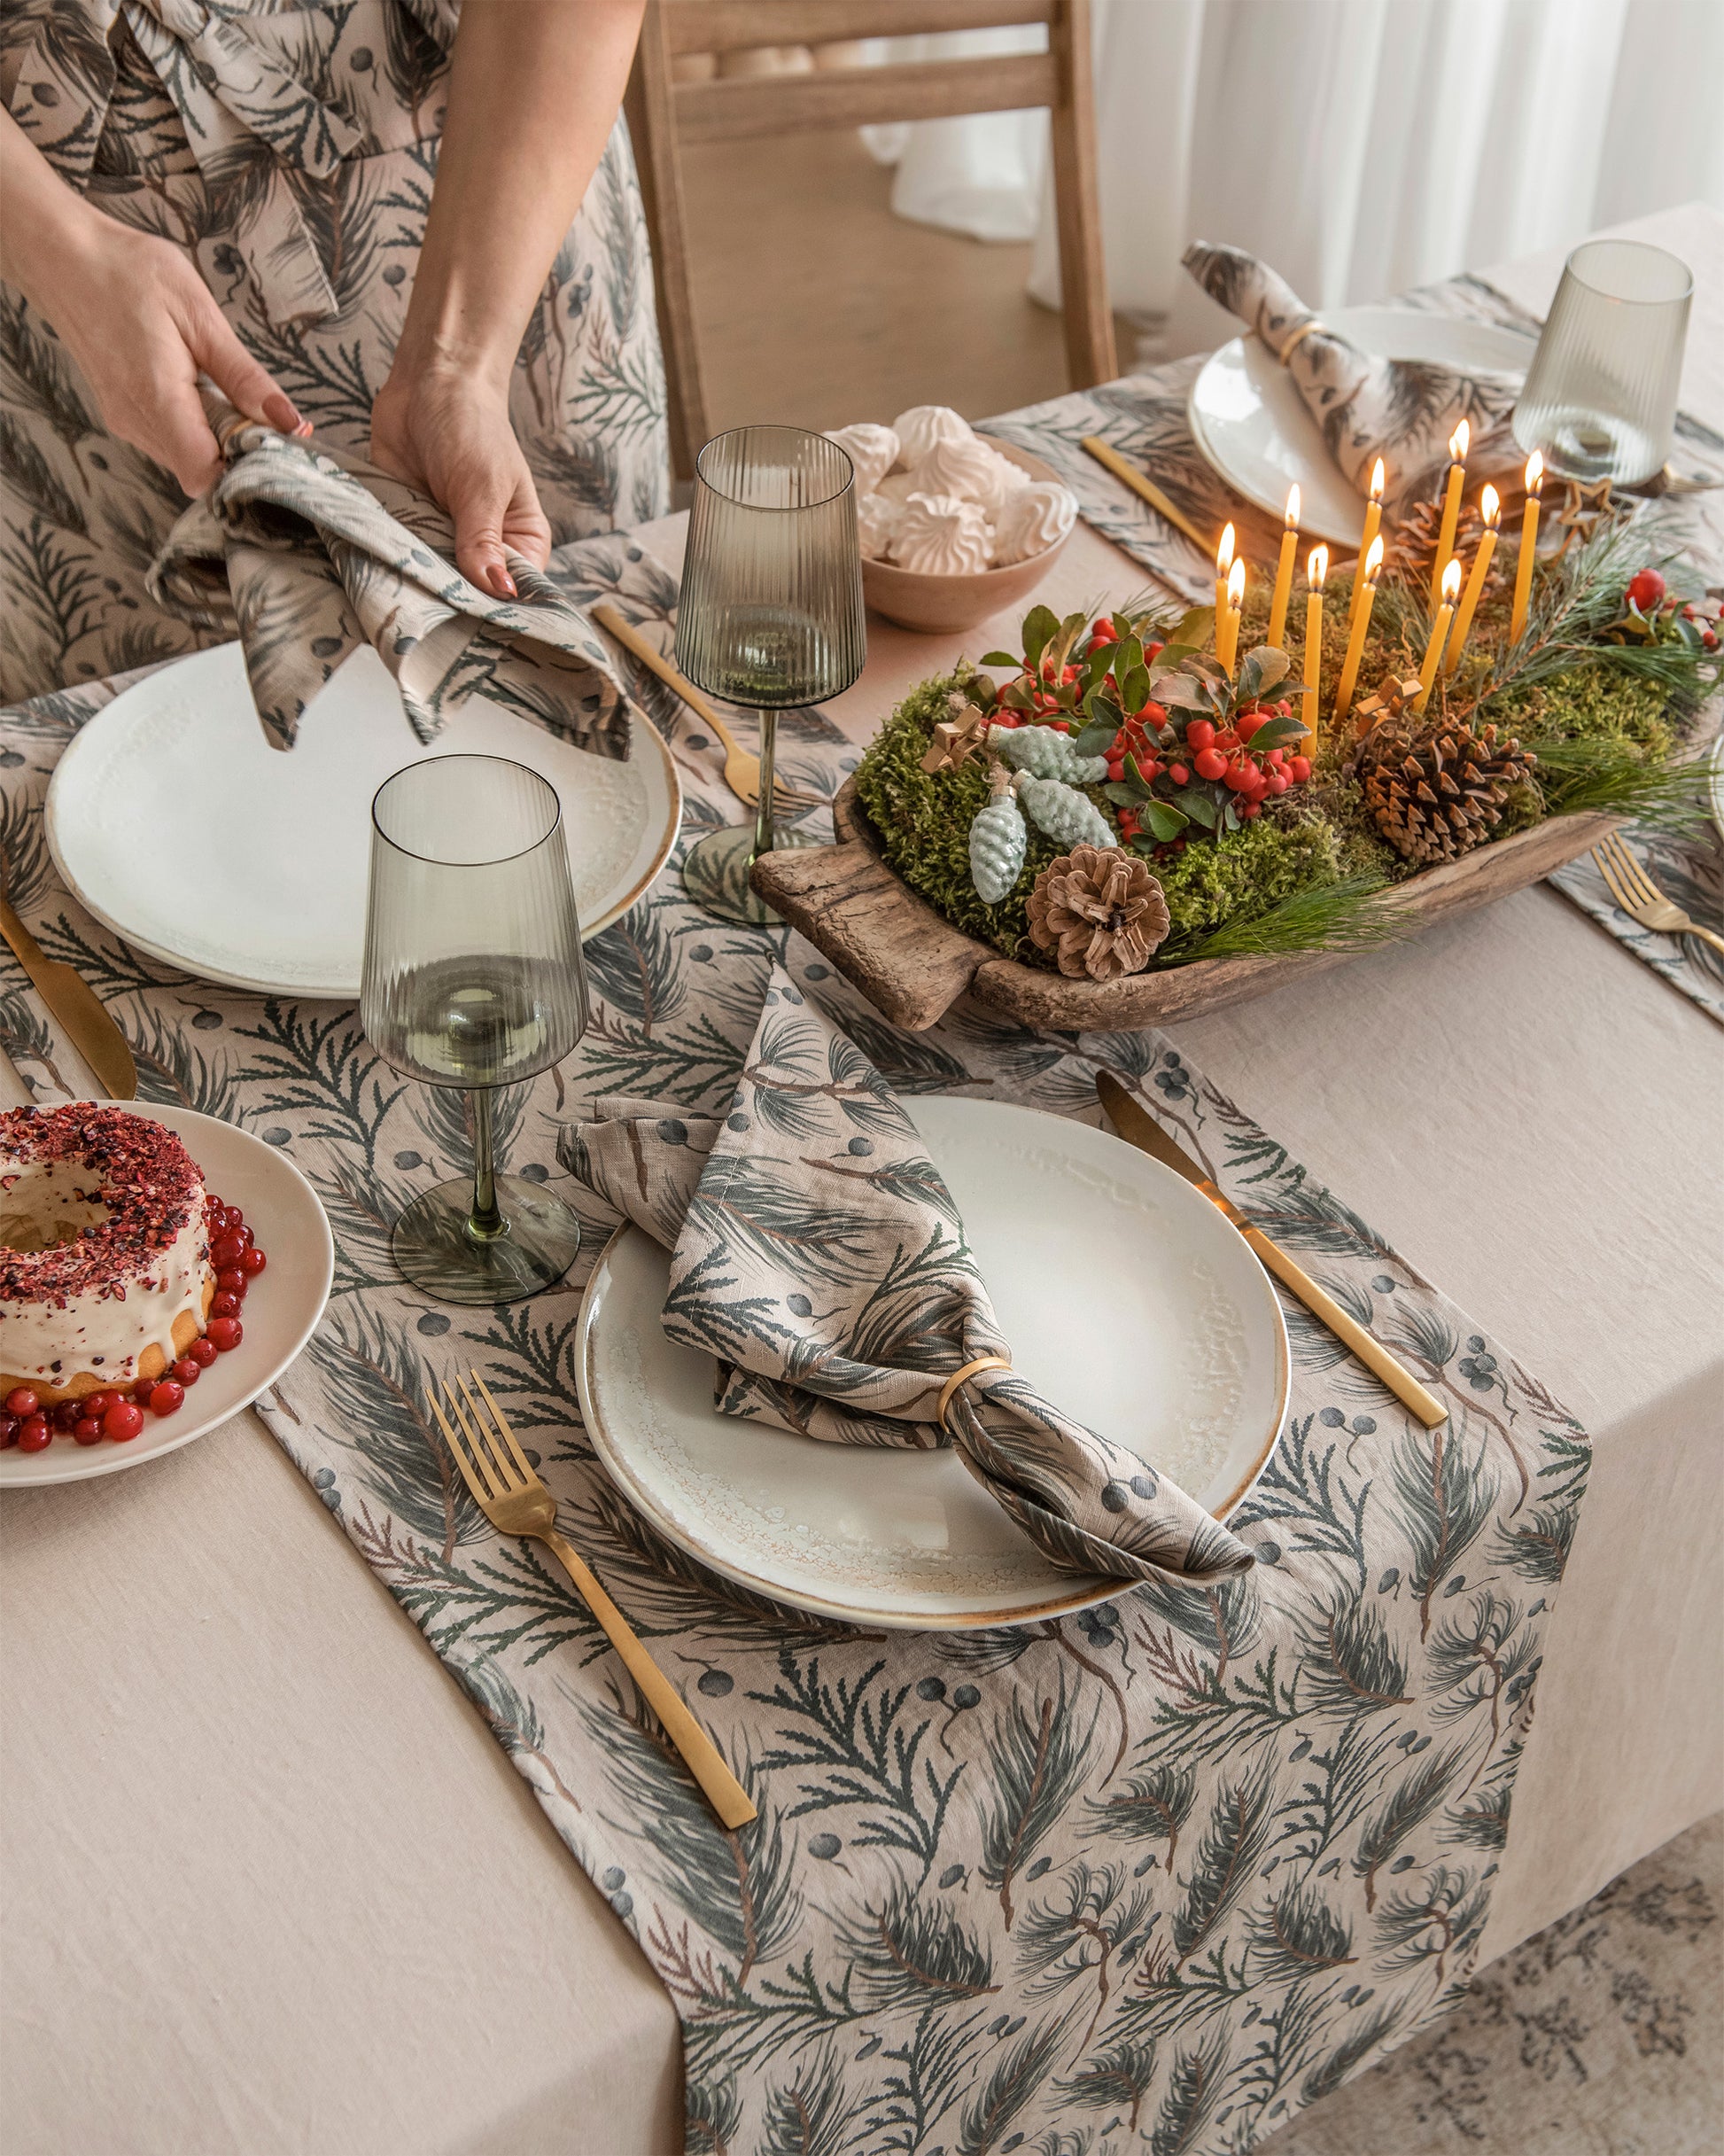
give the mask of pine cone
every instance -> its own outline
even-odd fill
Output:
[[[1361,742],[1355,766],[1368,810],[1386,840],[1406,859],[1425,863],[1454,860],[1487,837],[1501,819],[1501,806],[1511,788],[1524,781],[1537,759],[1513,738],[1499,743],[1495,725],[1486,724],[1476,734],[1464,724],[1437,723],[1410,733],[1392,723],[1377,728]]]
[[[1040,950],[1056,950],[1059,970],[1069,977],[1107,981],[1140,971],[1169,930],[1169,915],[1160,883],[1142,860],[1121,848],[1079,845],[1042,871],[1027,902],[1031,938]]]
[[[1415,587],[1428,585],[1441,522],[1442,509],[1440,501],[1420,502],[1404,517],[1386,541],[1382,573]],[[1481,514],[1475,501],[1462,501],[1452,550],[1469,570],[1484,529]],[[1495,595],[1508,587],[1508,566],[1515,558],[1514,549],[1505,549],[1499,539],[1485,579],[1483,596]]]

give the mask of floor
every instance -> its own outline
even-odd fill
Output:
[[[1263,2144],[1261,2156],[1714,2156],[1724,2144],[1724,1813],[1704,1821],[1636,1864],[1590,1902],[1486,1970],[1460,2010]]]
[[[1026,297],[1029,245],[987,245],[893,217],[889,206],[893,173],[871,159],[856,131],[794,136],[777,142],[694,145],[684,155],[698,322],[713,429],[765,420],[824,429],[862,420],[887,422],[914,402],[947,402],[974,420],[1061,393],[1068,387],[1060,319]]]

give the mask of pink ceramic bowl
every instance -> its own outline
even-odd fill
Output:
[[[916,632],[933,634],[961,633],[1015,605],[1038,585],[1067,541],[1064,538],[1054,546],[1023,561],[969,574],[938,574],[909,571],[883,562],[865,559],[861,565],[866,603],[887,619]],[[1037,480],[1056,480],[1059,475],[1043,461],[1006,442],[991,440],[989,445]]]

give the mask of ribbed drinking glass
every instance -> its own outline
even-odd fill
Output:
[[[866,645],[853,468],[843,448],[825,436],[784,426],[749,426],[722,434],[706,444],[698,455],[674,647],[681,671],[707,693],[759,712],[760,801],[754,825],[712,833],[692,848],[682,867],[688,896],[719,917],[743,924],[777,919],[749,884],[753,859],[779,844],[800,843],[793,833],[775,838],[773,805],[777,714],[780,710],[825,702],[850,686],[862,671]]]
[[[587,992],[566,840],[556,790],[539,774],[500,757],[454,755],[427,759],[392,775],[376,794],[360,1017],[373,1047],[395,1068],[430,1085],[464,1092],[474,1155],[474,1179],[443,1182],[414,1200],[394,1224],[391,1247],[403,1276],[441,1301],[484,1304],[524,1297],[562,1279],[579,1247],[579,1224],[571,1209],[534,1184],[494,1172],[494,1094],[554,1066],[573,1049],[588,1024]]]
[[[1692,274],[1677,257],[1646,243],[1602,238],[1579,246],[1569,257],[1513,416],[1513,434],[1522,450],[1542,450],[1548,471],[1576,481],[1634,486],[1658,472],[1669,455],[1692,290]]]

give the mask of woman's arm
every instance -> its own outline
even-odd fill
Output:
[[[448,104],[430,218],[400,344],[373,412],[372,454],[378,463],[433,494],[455,518],[457,564],[470,580],[500,595],[513,595],[505,546],[541,566],[548,554],[550,532],[508,415],[509,382],[521,340],[563,235],[578,210],[615,121],[638,35],[644,0],[464,0],[454,52]]]
[[[245,352],[186,255],[168,242],[120,225],[64,182],[8,113],[0,110],[0,196],[4,196],[4,225],[0,227],[0,274],[53,326],[89,383],[108,430],[173,472],[189,496],[203,493],[221,470],[221,456],[198,395],[197,377],[206,372],[239,411],[289,432],[299,424],[298,413],[270,375]]]

